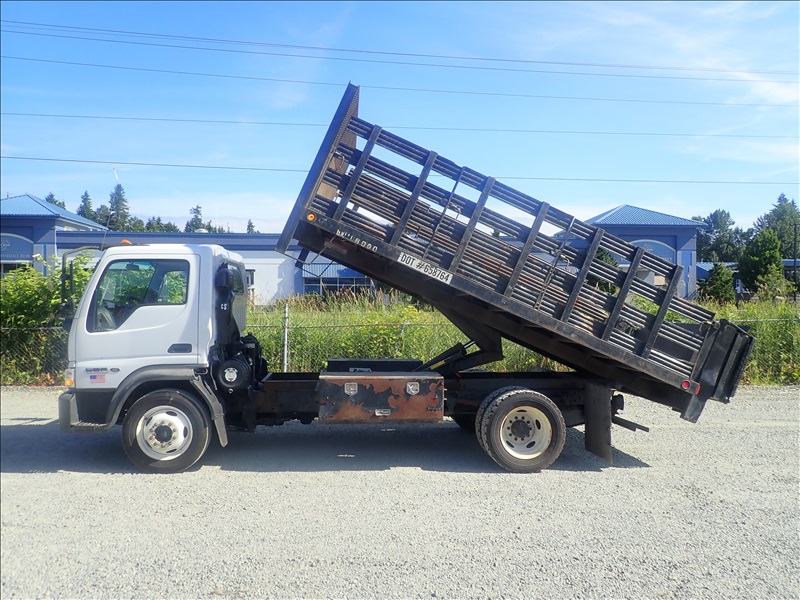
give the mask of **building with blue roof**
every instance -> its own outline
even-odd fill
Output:
[[[32,265],[42,273],[47,273],[50,259],[57,255],[56,234],[60,231],[105,231],[106,227],[32,195],[24,194],[0,199],[0,262],[4,274],[24,264]]]
[[[601,228],[611,234],[648,251],[683,268],[682,280],[678,287],[678,295],[685,298],[693,297],[697,291],[696,256],[696,240],[697,230],[707,228],[704,222],[687,219],[629,205],[622,205],[590,218],[586,222]],[[642,272],[641,277],[651,279],[655,285],[660,285],[664,282],[655,281],[655,276],[651,277]],[[580,243],[570,241],[576,248]],[[616,257],[623,267],[625,262]]]

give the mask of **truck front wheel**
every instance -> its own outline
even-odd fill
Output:
[[[128,411],[123,421],[122,430],[123,447],[127,455],[136,466],[143,470],[156,473],[176,473],[186,470],[198,461],[208,448],[210,437],[209,420],[206,408],[197,400],[185,392],[175,389],[166,389],[149,393],[137,400]]]
[[[566,429],[563,417],[557,406],[546,396],[528,389],[520,388],[505,389],[502,394],[492,394],[484,402],[481,420],[477,427],[482,445],[491,458],[506,470],[514,472],[537,472],[550,466],[560,455],[566,439]]]

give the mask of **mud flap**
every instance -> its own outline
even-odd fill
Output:
[[[227,446],[228,440],[226,427],[224,417],[224,410],[221,404],[207,384],[202,378],[195,378],[191,383],[195,389],[199,392],[206,402],[210,409],[212,414],[212,419],[216,429],[220,444],[223,447]]]
[[[586,420],[585,429],[585,449],[610,463],[613,463],[612,457],[611,434],[612,415],[611,408],[611,390],[607,387],[599,384],[587,383],[584,392],[584,408]]]
[[[682,418],[693,423],[697,422],[706,404],[706,399],[702,399],[696,395],[694,395],[685,402],[681,415]]]

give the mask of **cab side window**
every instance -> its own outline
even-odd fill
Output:
[[[119,328],[139,307],[149,305],[168,305],[185,304],[187,300],[189,267],[188,262],[184,260],[146,260],[139,259],[115,261],[109,264],[102,276],[91,303],[87,329],[93,332],[110,331]]]

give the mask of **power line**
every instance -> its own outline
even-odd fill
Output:
[[[209,165],[197,165],[162,163],[155,163],[93,160],[69,159],[42,157],[0,156],[0,159],[31,161],[60,162],[71,163],[120,165],[131,166],[142,166],[182,168],[232,170],[247,171],[258,171],[296,173],[307,173],[305,169],[283,169],[252,167],[244,167]],[[735,185],[798,185],[798,182],[735,181],[705,180],[675,180],[641,179],[582,178],[534,177],[520,176],[497,176],[496,179],[513,180],[571,181],[576,182],[603,182],[626,183],[696,184]]]
[[[201,42],[283,48],[376,55],[475,61],[504,63],[533,64],[606,68],[638,69],[751,74],[796,75],[795,71],[779,71],[684,67],[645,65],[633,65],[602,63],[589,63],[524,59],[516,59],[497,57],[486,57],[398,52],[286,44],[176,35],[82,27],[8,20],[0,20],[1,23],[69,31],[84,31],[109,35],[119,35]]]
[[[113,161],[87,160],[40,157],[0,156],[0,159],[53,162],[93,164],[105,164],[114,165],[137,166],[206,169],[248,171],[298,173],[307,173],[306,169],[285,169],[254,167],[245,167],[210,165],[201,165],[179,164]]]
[[[218,119],[199,119],[177,118],[141,117],[102,115],[82,115],[60,114],[32,113],[0,112],[0,115],[13,116],[47,117],[60,118],[115,120],[147,121],[162,122],[191,123],[216,124],[256,125],[275,126],[320,127],[327,127],[328,123],[302,123],[267,121],[230,120]]]
[[[359,85],[363,89],[409,92],[520,98],[585,101],[627,102],[634,103],[682,105],[758,107],[787,107],[797,109],[797,104],[748,103],[734,102],[712,102],[669,100],[660,100],[590,97],[530,94],[520,93],[486,92],[471,90],[457,90],[369,85]],[[238,75],[136,67],[44,59],[6,55],[0,55],[2,59],[109,69],[166,74],[171,74],[254,81],[263,81],[334,87],[345,87],[346,84],[340,83],[285,79]]]
[[[785,139],[796,139],[800,136],[774,135],[695,133],[661,132],[634,132],[612,131],[574,130],[521,129],[445,127],[411,126],[400,126],[386,125],[384,129],[397,130],[440,131],[453,131],[487,133],[517,133],[573,135],[650,136],[726,138]],[[327,127],[328,123],[308,123],[212,119],[169,118],[104,115],[87,115],[34,113],[0,112],[4,116],[17,116],[55,118],[66,118],[96,120],[112,120],[146,122],[162,122],[185,123],[247,125],[305,127]]]
[[[154,47],[206,51],[210,52],[288,57],[295,58],[390,65],[422,67],[468,70],[493,71],[581,76],[624,78],[727,82],[742,83],[752,83],[749,79],[735,78],[690,77],[671,75],[654,75],[623,73],[599,73],[516,68],[417,62],[380,60],[376,59],[336,57],[330,56],[318,56],[303,54],[245,50],[226,48],[213,48],[128,40],[120,40],[96,38],[81,36],[71,36],[47,33],[26,32],[4,29],[3,32],[14,34],[119,44]],[[759,80],[760,83],[798,83],[798,80]]]

